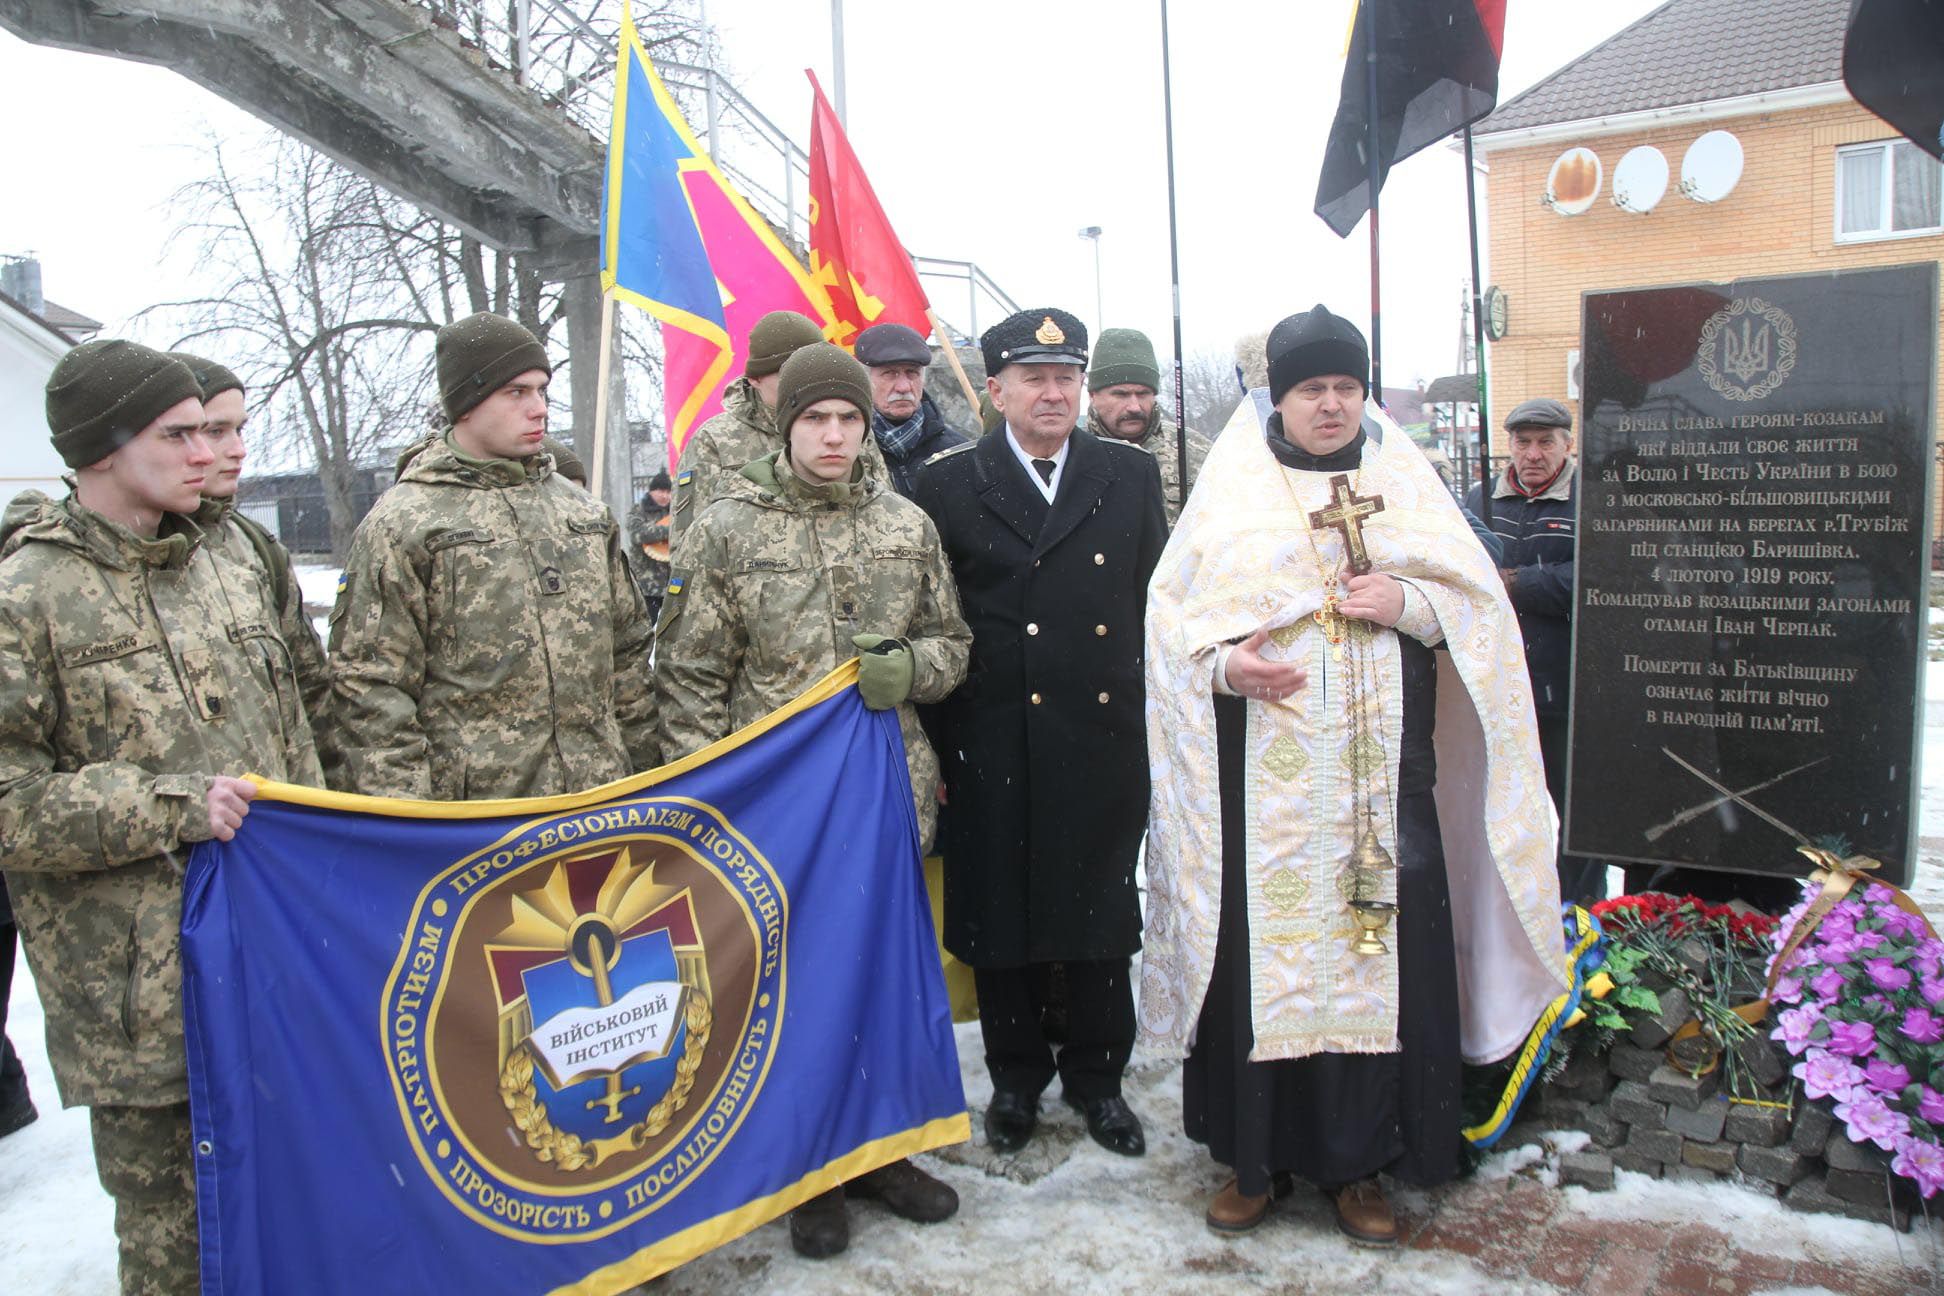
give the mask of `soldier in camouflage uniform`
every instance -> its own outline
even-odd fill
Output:
[[[922,511],[864,472],[859,460],[873,406],[865,367],[831,344],[816,343],[793,353],[780,372],[777,419],[788,431],[784,448],[744,467],[695,523],[678,558],[659,632],[656,679],[665,753],[672,759],[704,747],[789,701],[855,653],[860,659],[859,691],[868,707],[898,709],[923,847],[928,849],[937,813],[938,764],[910,704],[941,700],[963,680],[971,639],[935,529]],[[849,1243],[845,1195],[881,1198],[894,1213],[920,1222],[942,1221],[958,1209],[955,1191],[901,1160],[806,1202],[791,1214],[792,1244],[811,1258],[837,1254]]]
[[[1160,375],[1151,340],[1135,329],[1109,328],[1100,333],[1088,372],[1089,408],[1088,430],[1097,436],[1134,444],[1156,458],[1164,487],[1164,508],[1169,529],[1176,523],[1186,496],[1181,485],[1181,466],[1174,422],[1164,417],[1156,399]],[[1213,442],[1191,428],[1187,433],[1187,490],[1191,491]]]
[[[651,623],[657,621],[670,578],[672,483],[665,470],[654,476],[630,520],[628,558]]]
[[[436,348],[441,395],[452,428],[403,462],[399,481],[381,497],[355,534],[329,628],[335,680],[332,717],[347,789],[371,795],[454,800],[539,796],[583,790],[653,766],[657,755],[648,657],[653,635],[621,551],[618,528],[605,506],[558,476],[542,446],[551,365],[538,339],[512,320],[480,313],[439,330]]]
[[[774,420],[780,369],[789,356],[802,347],[824,341],[820,328],[809,318],[793,311],[775,311],[764,316],[750,331],[744,375],[725,389],[722,411],[696,429],[682,449],[675,485],[670,542],[678,555],[684,531],[719,494],[742,466],[782,449],[784,439]],[[867,439],[862,455],[866,475],[881,481],[889,477],[874,439]]]
[[[203,487],[203,503],[193,518],[205,534],[203,543],[215,553],[250,572],[263,584],[269,602],[278,611],[277,630],[289,658],[286,667],[295,674],[304,708],[322,750],[327,732],[325,713],[331,690],[330,670],[314,627],[303,609],[302,591],[290,553],[267,529],[235,508],[246,447],[243,431],[247,416],[244,387],[233,371],[216,362],[184,352],[170,352],[171,357],[189,366],[201,387],[205,420],[203,434],[216,458]]]
[[[275,615],[256,580],[213,555],[190,520],[214,457],[202,433],[200,389],[189,368],[154,350],[103,339],[74,349],[57,364],[46,391],[54,447],[77,473],[74,494],[57,503],[26,496],[6,513],[7,558],[0,562],[0,855],[28,959],[46,1009],[47,1047],[63,1104],[89,1106],[98,1177],[115,1202],[122,1292],[174,1296],[198,1289],[197,1232],[180,981],[181,851],[189,842],[233,836],[255,791],[242,774],[321,785],[321,773],[286,655],[257,643],[275,638]]]

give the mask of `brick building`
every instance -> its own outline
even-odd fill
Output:
[[[1485,278],[1506,295],[1506,331],[1489,353],[1495,425],[1514,404],[1534,396],[1575,397],[1583,292],[1937,261],[1944,256],[1944,168],[1850,98],[1841,81],[1842,52],[1850,0],[1672,0],[1496,110],[1473,131],[1489,175],[1489,267]],[[1719,202],[1698,202],[1681,192],[1682,163],[1689,146],[1709,131],[1728,131],[1744,155],[1740,180]],[[1671,172],[1666,193],[1644,214],[1621,209],[1613,199],[1614,169],[1641,145],[1660,150]],[[1554,162],[1574,147],[1591,150],[1601,165],[1601,187],[1585,211],[1564,216],[1545,200]]]

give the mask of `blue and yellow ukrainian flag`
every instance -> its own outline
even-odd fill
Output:
[[[677,764],[576,796],[481,803],[399,802],[265,783],[236,839],[197,846],[184,884],[183,975],[205,1293],[339,1291],[617,1293],[650,1279],[873,1167],[969,1136],[964,1096],[919,859],[918,832],[895,713],[863,707],[851,663],[772,716]]]

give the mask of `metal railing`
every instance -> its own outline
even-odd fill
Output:
[[[700,136],[712,160],[800,256],[807,240],[809,203],[809,154],[708,63],[713,53],[713,32],[685,0],[644,0],[635,6],[636,20],[660,76]],[[616,0],[404,0],[426,11],[436,25],[454,32],[485,66],[503,73],[598,138],[607,138],[621,13]],[[963,284],[965,338],[977,338],[983,300],[988,318],[1018,310],[1009,296],[974,262],[913,256],[921,277],[951,281],[955,300]],[[956,320],[956,305],[937,309],[942,319]]]

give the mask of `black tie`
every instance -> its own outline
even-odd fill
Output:
[[[1057,469],[1057,463],[1051,459],[1035,458],[1031,460],[1033,466],[1045,483],[1051,485],[1054,474]]]

